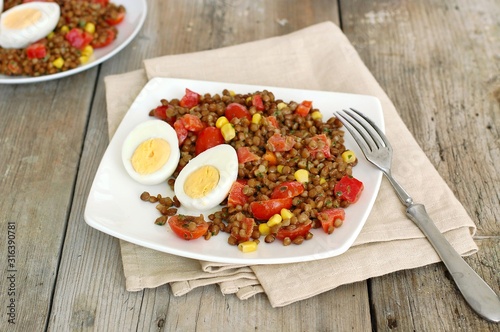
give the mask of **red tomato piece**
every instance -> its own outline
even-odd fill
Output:
[[[278,163],[277,157],[276,156],[273,152],[269,151],[265,151],[267,152],[262,156],[263,159],[268,161],[268,165],[273,166],[277,165]]]
[[[303,117],[307,116],[312,106],[312,101],[308,101],[306,100],[299,104],[294,112]]]
[[[241,147],[237,149],[237,151],[238,163],[243,164],[247,162],[249,162],[260,159],[261,158],[257,155],[251,152],[249,147]]]
[[[331,232],[333,232],[335,220],[339,219],[343,221],[345,220],[345,210],[340,208],[332,208],[334,209],[330,209],[324,210],[318,214],[318,218],[320,221],[323,229],[327,234],[331,234]]]
[[[335,195],[348,202],[352,204],[356,202],[359,198],[364,188],[364,186],[362,182],[353,177],[345,175],[341,178],[339,182],[336,183],[334,190]]]
[[[103,5],[101,6],[106,6],[109,2],[109,0],[93,0],[90,2],[95,3]]]
[[[173,127],[174,127],[179,142],[179,146],[182,145],[182,144],[187,137],[188,135],[188,131],[185,127],[181,119],[177,119],[174,123]]]
[[[302,183],[295,181],[288,181],[282,183],[274,188],[273,193],[272,191],[271,197],[272,199],[279,198],[295,197],[303,193],[305,189]]]
[[[103,29],[98,32],[100,35],[104,35],[106,37],[102,38],[94,39],[91,43],[91,45],[95,48],[101,48],[110,45],[116,38],[116,34],[115,30],[114,30],[110,28],[106,29]]]
[[[125,17],[125,12],[120,12],[116,15],[111,17],[111,16],[106,18],[105,21],[110,25],[117,25],[123,21]]]
[[[312,156],[315,157],[317,153],[321,151],[324,154],[325,158],[329,158],[332,156],[330,151],[331,141],[325,134],[321,134],[313,137],[311,139],[316,142],[316,148],[312,148],[311,145],[308,145],[307,148]]]
[[[185,94],[180,101],[180,106],[188,108],[191,108],[197,105],[199,101],[201,96],[197,93],[190,90],[191,89],[186,88],[185,90]]]
[[[243,193],[243,189],[245,186],[247,182],[246,180],[238,180],[233,183],[228,196],[228,206],[230,206],[234,207],[238,205],[242,206],[246,204],[248,201],[248,197]]]
[[[154,116],[159,119],[163,120],[170,124],[172,126],[173,126],[176,119],[174,118],[176,117],[169,117],[167,114],[168,105],[162,105],[157,107],[156,107],[153,112]]]
[[[279,214],[282,208],[288,209],[292,207],[292,198],[279,198],[277,199],[271,199],[263,201],[255,201],[250,203],[250,209],[254,217],[259,220],[267,220],[275,214]]]
[[[283,136],[277,133],[276,133],[268,139],[267,146],[270,151],[275,152],[279,152],[288,151],[292,149],[295,144],[295,140],[293,136]]]
[[[207,232],[208,228],[208,223],[200,219],[204,218],[200,215],[200,217],[187,216],[183,215],[174,215],[169,218],[168,223],[174,233],[181,238],[185,240],[191,240],[196,239],[202,236]],[[189,225],[191,222],[196,222],[196,227],[191,231]]]
[[[246,117],[250,122],[251,118],[251,115],[249,111],[248,111],[246,107],[238,103],[232,103],[226,106],[225,114],[226,118],[230,121],[234,118],[242,118]]]
[[[47,54],[45,45],[41,43],[33,43],[26,48],[26,53],[28,58],[31,59],[39,59],[44,58]]]
[[[266,118],[270,124],[274,126],[275,128],[279,128],[279,125],[277,120],[275,116],[270,116],[266,117]]]
[[[286,238],[287,237],[291,239],[292,241],[299,236],[306,237],[312,227],[312,223],[308,223],[310,224],[300,224],[295,228],[291,230],[286,227],[283,227],[279,229],[276,235],[276,239],[282,240]]]
[[[226,143],[219,128],[213,127],[206,127],[200,131],[197,138],[196,142],[195,151],[197,155],[208,149],[221,144]]]
[[[73,28],[68,32],[66,33],[65,38],[71,45],[72,46],[76,48],[81,50],[82,49],[93,41],[93,35],[84,30],[77,28]]]
[[[252,104],[256,109],[260,111],[264,110],[264,106],[263,101],[261,95],[257,94],[256,94],[252,96]]]
[[[190,114],[186,114],[181,117],[181,121],[183,122],[184,126],[188,131],[197,132],[201,131],[204,127],[203,123],[202,123],[201,119],[194,115]]]
[[[236,238],[238,244],[239,243],[244,242],[249,240],[253,232],[253,230],[255,223],[254,219],[252,218],[245,217],[240,222],[240,230],[241,231],[236,234],[231,233],[232,236]],[[246,232],[241,232],[242,228]]]

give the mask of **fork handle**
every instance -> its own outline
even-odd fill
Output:
[[[443,236],[429,216],[426,211],[424,205],[420,204],[412,204],[407,208],[406,213],[409,218],[417,225],[426,236],[434,248],[449,271],[455,282],[468,304],[481,316],[489,321],[496,322],[500,322],[500,299],[481,277],[471,268]]]

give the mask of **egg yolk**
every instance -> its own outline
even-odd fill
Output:
[[[22,29],[27,27],[35,23],[39,20],[41,16],[41,12],[39,10],[31,8],[24,8],[26,9],[14,11],[7,16],[4,20],[4,27],[11,29]]]
[[[137,147],[132,156],[131,161],[133,167],[136,172],[144,175],[153,173],[157,171],[167,163],[171,151],[169,143],[165,140],[160,138],[152,138],[154,139],[149,139],[143,142]]]
[[[219,181],[220,176],[218,171],[215,167],[208,165],[199,168],[190,174],[186,179],[184,186],[184,190],[187,195],[192,198],[200,198],[205,196],[211,192],[215,188]]]

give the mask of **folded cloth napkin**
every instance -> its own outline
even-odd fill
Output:
[[[382,104],[387,135],[394,148],[393,174],[409,192],[416,202],[423,203],[439,229],[461,255],[470,255],[478,250],[472,238],[477,228],[418,145],[400,118],[393,104],[363,63],[356,51],[338,27],[329,21],[287,35],[219,49],[187,54],[166,56],[144,61],[145,70],[105,77],[109,130],[111,136],[135,97],[148,80],[154,77],[168,77],[285,87],[364,94],[377,96]],[[208,262],[201,262],[148,249],[120,240],[127,290],[136,291],[169,283],[175,295],[182,295],[196,287],[217,283],[224,294],[233,293],[243,300],[264,291],[273,307],[283,306],[318,294],[342,285],[400,270],[424,266],[441,260],[418,228],[406,217],[404,209],[389,183],[384,179],[372,211],[363,229],[351,248],[340,256],[303,263],[276,265],[239,266]]]

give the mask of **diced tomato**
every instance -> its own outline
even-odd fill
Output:
[[[249,147],[241,147],[237,149],[238,162],[239,164],[243,164],[247,162],[249,162],[260,159],[261,158],[257,155],[251,152]]]
[[[334,209],[329,209],[321,211],[318,215],[318,219],[320,220],[323,230],[330,235],[334,228],[335,220],[339,219],[343,221],[345,220],[345,210],[341,208],[332,208]]]
[[[335,195],[346,201],[350,203],[355,203],[359,198],[364,188],[363,183],[355,178],[347,175],[346,175],[341,178],[339,182],[336,183],[334,190]]]
[[[190,114],[186,114],[181,117],[181,121],[182,121],[184,126],[188,131],[197,132],[201,131],[205,126],[203,124],[201,120],[201,119],[194,115]]]
[[[202,236],[207,232],[208,228],[208,223],[200,218],[204,218],[202,216],[198,217],[189,216],[181,215],[174,215],[169,218],[168,223],[174,233],[181,238],[185,240],[191,240],[196,239]],[[194,230],[190,230],[189,227],[190,222],[195,222],[196,226]]]
[[[272,151],[273,152],[279,152],[288,151],[292,149],[295,144],[295,140],[293,136],[283,136],[277,133],[276,133],[268,139],[267,146],[268,150]]]
[[[281,198],[277,199],[271,199],[263,201],[255,201],[250,203],[250,209],[252,214],[256,219],[261,220],[267,220],[275,214],[279,214],[282,208],[288,209],[292,207],[292,198]]]
[[[264,106],[263,101],[261,95],[257,94],[256,94],[252,96],[252,104],[256,109],[260,111],[264,110]]]
[[[185,127],[181,119],[177,119],[174,123],[173,127],[174,127],[179,142],[179,146],[182,145],[182,144],[187,137],[188,135],[188,131]]]
[[[232,103],[228,105],[227,106],[225,112],[225,117],[230,121],[234,118],[242,118],[246,117],[250,122],[251,118],[251,115],[249,111],[248,111],[246,107],[238,103]]]
[[[277,165],[278,163],[277,157],[276,156],[273,152],[269,151],[265,151],[267,152],[262,156],[263,159],[268,161],[268,165],[273,166]]]
[[[236,180],[231,187],[228,197],[228,206],[234,207],[238,205],[242,206],[246,204],[248,201],[248,196],[247,196],[243,193],[243,189],[247,183],[247,180]]]
[[[47,54],[45,45],[41,43],[33,43],[26,48],[26,53],[28,58],[31,59],[39,59],[44,58]]]
[[[312,102],[306,100],[299,104],[294,112],[303,117],[307,116],[312,106]]]
[[[101,6],[106,6],[109,2],[109,0],[93,0],[90,2],[95,3],[103,5]]]
[[[325,134],[321,134],[313,137],[311,139],[316,142],[317,147],[313,148],[312,148],[310,144],[306,146],[312,156],[315,157],[317,153],[321,151],[324,155],[325,158],[330,158],[331,156],[330,145],[331,147],[331,141]]]
[[[253,232],[253,230],[255,223],[254,219],[252,218],[245,217],[240,222],[240,230],[241,231],[236,234],[231,233],[232,236],[236,238],[238,244],[239,243],[244,242],[249,240]],[[245,230],[242,233],[241,230]]]
[[[110,25],[116,25],[120,23],[124,20],[125,16],[125,12],[120,12],[116,14],[116,15],[108,17],[104,20]]]
[[[116,31],[111,28],[107,28],[109,29],[100,29],[98,33],[105,38],[101,38],[100,36],[92,41],[91,44],[94,48],[101,48],[110,45],[116,38]]]
[[[208,149],[221,144],[226,143],[219,128],[213,127],[206,127],[200,131],[197,138],[196,142],[195,151],[197,155]]]
[[[163,120],[170,124],[172,126],[173,126],[176,119],[174,118],[176,117],[169,117],[167,114],[168,105],[162,105],[157,107],[156,107],[153,112],[154,116],[159,119]]]
[[[279,125],[277,120],[275,116],[270,116],[266,117],[266,118],[270,124],[274,126],[275,128],[279,128]]]
[[[310,224],[299,224],[293,229],[288,229],[287,227],[283,227],[279,229],[276,235],[276,239],[282,240],[286,238],[287,237],[291,239],[292,241],[299,236],[306,237],[312,227],[312,223],[308,223]]]
[[[303,184],[297,181],[288,181],[282,183],[274,188],[273,192],[271,193],[271,197],[272,199],[279,198],[295,197],[303,193],[305,189]]]
[[[71,45],[72,46],[76,48],[81,50],[82,49],[93,41],[93,35],[84,30],[77,28],[73,28],[68,32],[66,33],[65,38]]]
[[[180,101],[180,106],[188,108],[191,108],[197,105],[199,101],[201,96],[197,93],[187,88],[185,90],[185,94]]]

